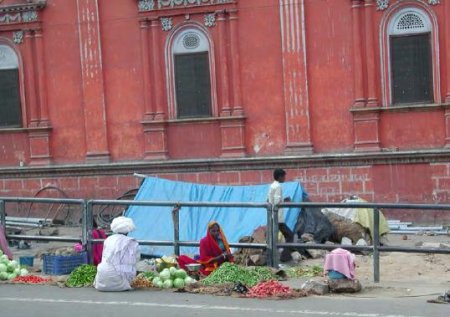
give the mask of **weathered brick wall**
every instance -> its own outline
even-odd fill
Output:
[[[300,181],[313,201],[324,202],[338,202],[351,195],[356,195],[372,202],[435,203],[450,203],[450,163],[386,165],[335,167],[301,168],[287,168],[288,179]],[[116,199],[129,190],[138,188],[141,180],[130,173],[125,175],[112,175],[26,178],[0,179],[0,196],[34,197],[40,189],[49,186],[59,188],[70,198],[103,199]],[[182,172],[151,174],[159,177],[174,180],[200,183],[230,185],[268,183],[272,181],[272,170],[238,170],[236,171]],[[439,223],[446,224],[450,223],[450,213],[436,211],[417,211],[413,212],[405,210],[395,211],[386,210],[385,213],[391,218],[426,223]],[[39,194],[40,197],[51,196],[61,196],[50,190]]]

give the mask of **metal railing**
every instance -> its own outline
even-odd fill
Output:
[[[283,203],[276,206],[266,203],[225,203],[203,202],[183,202],[167,201],[161,202],[151,201],[117,200],[93,200],[71,199],[37,198],[16,198],[12,197],[4,198],[0,197],[0,223],[5,226],[5,212],[7,203],[13,203],[30,202],[51,204],[52,203],[60,203],[80,205],[82,209],[82,228],[81,237],[54,237],[23,235],[8,235],[7,239],[65,242],[81,242],[88,252],[90,261],[92,261],[92,247],[94,243],[100,243],[105,240],[92,238],[93,222],[93,208],[98,205],[133,206],[146,206],[173,207],[172,216],[174,226],[173,235],[173,240],[167,241],[145,240],[138,240],[140,245],[153,246],[173,246],[176,255],[180,255],[180,247],[199,247],[199,241],[181,241],[179,234],[179,208],[186,207],[202,207],[247,208],[266,209],[267,225],[266,243],[231,243],[230,246],[236,248],[249,248],[262,249],[267,251],[268,266],[278,267],[278,248],[313,249],[331,250],[339,247],[351,251],[368,251],[373,253],[373,274],[375,283],[380,281],[380,252],[401,252],[424,253],[450,254],[450,249],[389,246],[381,246],[379,230],[380,220],[380,209],[390,209],[395,210],[402,209],[434,211],[438,210],[450,212],[450,205],[418,204],[395,204],[365,203],[314,203],[310,202],[300,203]],[[338,245],[333,245],[310,243],[278,243],[278,208],[336,208],[368,208],[373,209],[374,219],[373,242],[371,246]]]
[[[374,223],[372,236],[373,236],[372,246],[326,245],[318,244],[296,243],[278,243],[275,241],[271,248],[275,251],[272,255],[273,263],[276,267],[278,259],[275,252],[279,248],[287,247],[305,249],[318,249],[331,250],[337,248],[342,248],[351,251],[373,251],[373,270],[374,282],[378,283],[380,280],[380,252],[402,252],[425,253],[433,253],[450,254],[450,249],[432,248],[402,247],[398,246],[394,247],[380,246],[380,209],[391,209],[396,210],[400,209],[421,210],[421,211],[428,210],[442,210],[450,212],[450,205],[420,204],[403,204],[381,203],[321,203],[305,202],[303,203],[282,203],[273,207],[273,230],[278,230],[278,208],[341,208],[348,209],[369,208],[373,210],[373,217]]]
[[[86,201],[81,199],[72,199],[50,198],[33,198],[11,197],[0,197],[0,222],[2,226],[6,227],[6,203],[32,203],[53,204],[57,204],[80,205],[82,212],[83,210],[82,221],[82,228],[81,237],[75,237],[71,236],[67,237],[44,236],[36,235],[8,235],[7,238],[13,240],[43,241],[68,242],[81,242],[84,246],[89,239],[87,231],[83,230],[87,218],[85,214],[86,208]]]

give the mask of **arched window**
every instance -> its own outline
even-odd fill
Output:
[[[170,90],[169,94],[172,98],[171,117],[179,119],[210,117],[215,114],[213,110],[212,78],[211,63],[212,65],[210,43],[205,33],[201,30],[194,27],[187,27],[176,31],[170,40],[169,47],[170,57],[169,76],[170,82],[169,84]]]
[[[440,99],[435,90],[437,83],[439,70],[436,66],[437,61],[434,56],[437,56],[437,51],[436,30],[429,15],[424,11],[416,7],[407,7],[399,10],[389,18],[387,26],[387,37],[383,47],[386,51],[387,55],[388,70],[384,77],[388,85],[387,90],[385,90],[386,104],[398,105],[400,104],[431,103],[435,102],[435,98]]]
[[[20,99],[19,68],[19,63],[17,55],[11,47],[7,45],[0,44],[0,128],[5,127],[20,127],[22,124],[22,119]]]

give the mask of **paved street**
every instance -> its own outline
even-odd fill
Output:
[[[301,299],[282,301],[236,299],[232,298],[170,293],[163,291],[137,291],[121,293],[101,293],[91,289],[62,289],[55,287],[36,286],[0,285],[0,317],[21,317],[25,316],[42,317],[109,316],[166,316],[213,316],[217,317],[224,316],[254,317],[269,316],[342,316],[365,317],[409,317],[416,316],[433,317],[448,316],[450,311],[450,305],[427,304],[426,299],[433,297],[415,297],[390,299],[382,298],[324,297],[310,297]]]

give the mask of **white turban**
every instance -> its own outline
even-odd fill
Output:
[[[127,217],[119,216],[121,217],[114,218],[111,224],[111,229],[113,233],[117,233],[126,234],[136,229],[132,219]]]

